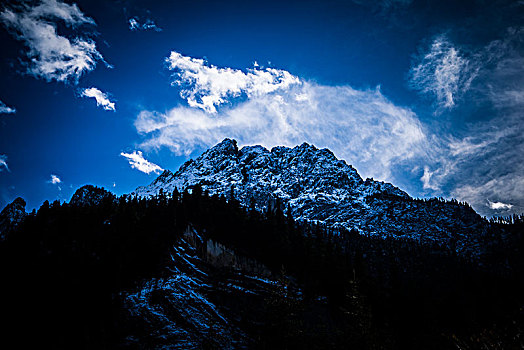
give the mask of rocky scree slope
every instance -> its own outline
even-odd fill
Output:
[[[461,252],[480,254],[483,241],[488,237],[488,224],[469,205],[437,199],[415,200],[405,192],[390,184],[369,179],[363,180],[355,169],[344,161],[337,159],[329,149],[320,149],[306,143],[292,148],[279,146],[269,150],[261,146],[248,146],[238,149],[236,140],[226,139],[196,158],[186,162],[175,173],[166,170],[148,186],[137,188],[133,195],[146,197],[156,195],[163,191],[171,194],[176,188],[179,192],[198,184],[211,195],[234,196],[244,207],[253,205],[258,209],[264,209],[277,203],[284,209],[289,206],[292,216],[299,221],[319,222],[335,227],[341,227],[367,235],[410,239],[430,244],[437,244]]]

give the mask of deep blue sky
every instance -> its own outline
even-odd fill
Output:
[[[277,143],[291,144],[305,141],[332,148],[336,155],[354,165],[364,175],[390,181],[415,196],[443,196],[468,200],[482,215],[503,215],[524,210],[523,126],[524,88],[523,42],[524,4],[513,1],[436,1],[428,0],[253,2],[178,1],[170,2],[138,1],[66,1],[66,10],[90,18],[97,24],[56,18],[65,3],[55,0],[27,2],[25,7],[5,2],[0,19],[0,109],[0,188],[0,209],[19,195],[27,201],[29,208],[37,207],[46,199],[68,200],[76,188],[87,183],[105,187],[120,195],[152,181],[156,175],[133,169],[123,155],[141,151],[147,160],[165,169],[176,170],[180,164],[225,136],[238,138],[241,144],[260,142],[271,147],[271,127],[246,133],[238,122],[226,122],[226,127],[216,128],[205,122],[192,132],[176,123],[154,132],[140,132],[134,124],[141,112],[181,115],[184,120],[195,118],[193,111],[203,118],[231,120],[231,115],[246,115],[247,122],[280,120],[277,112],[264,110],[259,107],[279,94],[286,103],[278,106],[289,113],[296,111],[294,96],[312,92],[308,100],[324,105],[320,110],[302,109],[289,133],[276,136]],[[173,52],[182,54],[185,63],[203,58],[201,74],[210,74],[209,66],[235,70],[244,76],[270,67],[287,72],[301,81],[302,87],[277,89],[265,94],[256,89],[259,80],[250,80],[253,93],[244,86],[238,96],[226,89],[223,103],[215,104],[217,114],[188,106],[187,91],[194,91],[199,99],[218,91],[195,86],[181,74],[189,70],[182,66],[170,70],[165,60]],[[73,44],[76,37],[96,43],[97,64],[84,70],[77,81],[73,75],[63,79],[38,70],[37,62],[49,44],[31,36],[32,24],[56,27],[56,33]],[[115,103],[115,112],[96,105],[95,99],[81,96],[83,89],[96,87]],[[46,62],[59,65],[61,59],[51,55]],[[343,118],[350,127],[343,131],[340,123]],[[138,28],[130,28],[130,19],[136,20]],[[177,150],[173,144],[183,145],[184,151]],[[158,138],[161,131],[170,141]],[[52,174],[61,180],[53,184]],[[148,123],[157,123],[158,119],[147,119]]]

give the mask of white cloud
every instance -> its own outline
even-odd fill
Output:
[[[473,80],[477,76],[478,68],[467,58],[449,41],[445,35],[440,35],[434,39],[429,51],[421,57],[420,62],[410,70],[410,87],[424,94],[429,94],[435,97],[437,105],[440,109],[449,109],[455,106],[457,99],[469,89]]]
[[[12,114],[16,112],[16,109],[11,107],[8,107],[4,102],[0,101],[0,114]]]
[[[1,173],[4,169],[8,171],[8,172],[10,171],[7,162],[7,155],[4,155],[0,154],[0,171]]]
[[[178,70],[178,77],[187,84],[181,88],[187,93],[189,107],[179,106],[166,112],[142,111],[135,121],[136,130],[146,138],[141,146],[147,149],[167,147],[179,155],[188,155],[196,150],[213,145],[226,137],[234,138],[242,145],[260,144],[268,148],[278,145],[294,146],[305,141],[320,147],[327,147],[356,167],[362,175],[391,181],[393,166],[424,154],[426,138],[423,128],[416,116],[410,109],[397,106],[383,96],[379,89],[371,90],[356,90],[349,86],[327,86],[301,80],[288,72],[276,69],[260,71],[254,70],[242,71],[205,65],[203,60],[184,57],[173,52],[169,59]],[[247,97],[237,103],[216,110],[215,105],[223,104],[242,93]]]
[[[122,152],[120,155],[128,159],[128,161],[132,168],[136,169],[149,175],[151,172],[158,173],[164,170],[161,167],[145,159],[141,151],[135,151],[132,153],[126,153]]]
[[[81,96],[95,98],[97,105],[98,106],[102,106],[104,110],[110,110],[115,111],[115,102],[111,102],[109,99],[107,94],[94,87],[90,87],[92,88],[86,88],[82,90],[81,95]]]
[[[60,184],[62,182],[60,178],[56,175],[52,174],[50,175],[51,179],[50,178],[49,183],[54,184]]]
[[[93,70],[99,60],[103,61],[103,57],[98,51],[93,40],[79,37],[68,38],[57,33],[57,25],[60,20],[68,27],[74,29],[81,25],[95,25],[95,22],[80,11],[76,4],[71,5],[55,0],[42,0],[39,4],[31,7],[25,3],[12,8],[5,8],[0,14],[0,20],[13,34],[18,39],[24,42],[28,49],[26,53],[29,60],[25,63],[27,67],[27,73],[49,81],[54,80],[63,82],[67,81],[76,82],[83,73]]]
[[[491,209],[498,210],[505,210],[510,209],[514,206],[513,205],[500,202],[492,202],[488,200],[487,199],[488,205]]]
[[[226,103],[228,98],[238,97],[244,94],[249,98],[260,96],[282,89],[286,89],[293,85],[299,84],[300,80],[286,71],[272,68],[260,69],[256,66],[252,69],[247,69],[247,72],[230,68],[219,68],[215,66],[206,64],[204,60],[181,55],[180,53],[173,51],[166,60],[169,69],[175,72],[173,84],[181,87],[181,96],[187,100],[189,106],[199,108],[209,113],[217,113],[216,106]]]
[[[158,27],[153,20],[149,19],[147,19],[144,23],[140,24],[138,19],[139,18],[135,17],[129,19],[129,29],[133,31],[144,30],[153,30],[157,32],[163,31],[162,30],[162,28]]]

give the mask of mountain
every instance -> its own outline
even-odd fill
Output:
[[[162,191],[170,193],[176,189],[180,191],[199,185],[211,195],[233,196],[244,206],[254,206],[261,211],[278,203],[284,209],[289,208],[292,215],[297,221],[319,222],[332,226],[354,230],[364,235],[403,238],[444,246],[457,251],[475,255],[481,250],[482,242],[488,234],[488,224],[468,204],[434,198],[427,200],[414,199],[405,192],[391,184],[369,179],[363,180],[355,169],[344,161],[337,159],[329,149],[319,149],[307,143],[291,148],[285,147],[275,147],[269,150],[261,146],[246,146],[238,150],[236,140],[226,139],[196,158],[188,161],[175,172],[166,170],[148,186],[138,188],[133,194],[142,197],[154,196]]]
[[[9,233],[17,227],[24,219],[27,215],[26,210],[25,212],[26,202],[22,198],[18,197],[11,203],[6,206],[0,213],[0,241],[4,240]]]
[[[369,349],[522,349],[524,284],[523,231],[524,216],[484,222],[468,205],[435,199],[418,201],[391,185],[360,178],[356,170],[327,151],[305,144],[292,148],[279,147],[269,151],[257,146],[238,149],[233,140],[226,140],[174,173],[165,172],[150,189],[142,188],[145,197],[176,188],[193,190],[148,198],[125,195],[118,198],[103,189],[88,185],[77,190],[69,202],[47,202],[27,216],[23,199],[17,199],[2,212],[4,226],[13,227],[0,244],[0,306],[4,329],[2,343],[24,348],[85,349],[296,349]],[[465,232],[460,245],[466,253],[484,249],[478,260],[465,259],[447,247],[454,243],[438,231],[444,227],[454,234]],[[482,229],[489,229],[487,239],[482,241]],[[418,227],[427,229],[416,236],[413,231]],[[217,195],[210,196],[197,185]],[[303,220],[298,225],[291,215]],[[232,195],[240,200],[227,200]]]

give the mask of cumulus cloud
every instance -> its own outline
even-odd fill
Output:
[[[16,112],[16,109],[11,107],[8,107],[4,102],[0,101],[0,114],[12,114]]]
[[[4,155],[0,154],[0,171],[1,173],[4,169],[8,171],[8,172],[10,171],[7,162],[7,155]]]
[[[445,35],[440,35],[435,38],[428,52],[423,55],[419,60],[418,64],[412,67],[409,74],[410,81],[409,82],[410,87],[422,93],[431,95],[436,99],[436,103],[439,109],[449,109],[455,106],[457,99],[465,93],[470,87],[478,72],[478,67],[474,64],[457,48],[451,43]]]
[[[488,200],[488,204],[491,209],[498,210],[505,210],[510,209],[514,206],[513,205],[505,203],[499,202],[492,202]]]
[[[95,98],[97,105],[98,106],[102,106],[103,110],[108,110],[115,111],[115,102],[110,101],[107,94],[94,87],[90,87],[92,88],[86,88],[81,91],[81,96],[86,97]]]
[[[129,22],[129,28],[131,31],[146,30],[153,30],[157,32],[163,31],[162,30],[162,28],[158,27],[153,20],[149,19],[146,19],[146,21],[142,23],[140,23],[138,17],[134,17],[129,19],[128,24]]]
[[[165,112],[143,110],[135,121],[136,130],[146,138],[141,146],[147,149],[167,147],[178,155],[188,155],[196,150],[213,145],[226,137],[236,138],[240,145],[259,144],[269,148],[278,145],[294,146],[305,141],[312,143],[319,147],[327,147],[356,167],[365,176],[391,180],[393,165],[423,155],[426,138],[425,132],[416,115],[410,109],[397,106],[383,96],[380,89],[358,90],[348,86],[327,86],[301,80],[287,71],[274,69],[266,70],[249,69],[244,71],[205,65],[204,61],[172,53],[168,60],[178,70],[177,77],[186,83],[182,88],[189,106],[179,106]],[[226,105],[218,110],[214,107],[241,95],[246,96],[237,103]]]
[[[23,3],[11,8],[5,8],[0,14],[0,20],[12,33],[18,40],[23,41],[27,48],[27,73],[34,76],[49,81],[54,80],[62,82],[77,82],[81,75],[94,69],[98,61],[103,61],[103,57],[98,51],[93,40],[76,36],[69,38],[57,33],[57,26],[59,22],[74,30],[83,25],[96,25],[93,20],[83,14],[76,4],[71,5],[55,0],[44,0],[33,6]]]
[[[175,71],[173,84],[181,87],[181,96],[187,100],[189,106],[199,108],[209,113],[216,113],[219,105],[227,103],[228,99],[245,95],[250,98],[266,95],[280,89],[284,90],[293,85],[300,83],[299,79],[286,71],[272,68],[261,69],[256,66],[245,71],[229,68],[219,68],[213,65],[209,65],[202,59],[184,56],[174,50],[166,60],[169,70]]]
[[[50,180],[48,182],[52,184],[60,184],[62,182],[60,178],[56,175],[55,174],[51,174],[50,176]]]
[[[121,152],[120,155],[128,159],[128,161],[132,168],[136,169],[149,175],[151,172],[158,173],[164,170],[161,167],[145,159],[141,151],[135,151],[132,153],[127,153]]]

